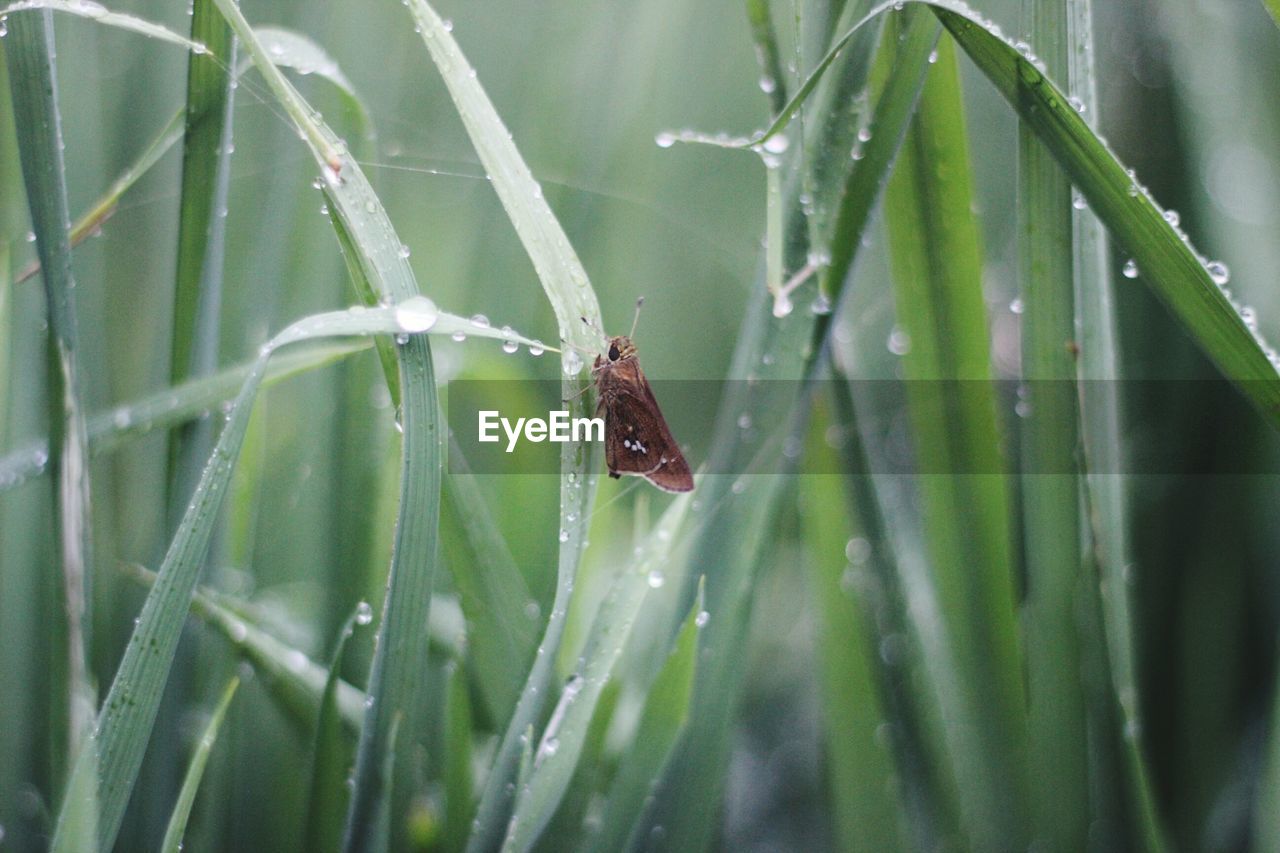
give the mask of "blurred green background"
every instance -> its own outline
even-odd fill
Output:
[[[759,287],[765,172],[753,155],[697,146],[658,147],[655,134],[676,128],[745,133],[769,117],[744,7],[737,0],[516,3],[438,2],[593,279],[610,333],[625,332],[637,296],[647,300],[636,339],[650,378],[711,379],[726,374],[751,289]],[[1246,848],[1272,728],[1280,586],[1280,484],[1275,476],[1173,478],[1133,478],[1131,583],[1145,743],[1160,813],[1178,849]],[[1273,341],[1280,337],[1280,99],[1280,33],[1257,2],[1110,0],[1095,5],[1102,134],[1207,255],[1230,264],[1232,289]],[[204,581],[259,603],[278,632],[317,661],[327,659],[338,626],[358,600],[379,601],[393,510],[380,526],[361,522],[357,509],[395,506],[395,431],[375,356],[371,352],[275,386],[259,401],[248,449],[253,475],[238,478]],[[245,2],[248,19],[306,32],[333,55],[366,104],[375,131],[362,140],[356,117],[325,82],[295,77],[334,128],[345,134],[406,243],[422,290],[448,312],[478,314],[550,343],[558,334],[533,270],[476,157],[448,96],[400,3]],[[801,531],[799,504],[787,500],[755,598],[745,691],[735,722],[719,847],[746,850],[834,848],[826,778],[813,613],[802,566],[815,542]],[[240,363],[292,319],[352,302],[345,269],[313,183],[316,167],[254,72],[237,89],[219,362]],[[46,626],[59,617],[47,477],[0,495],[0,848],[39,849],[56,809],[59,757],[50,753],[52,643]],[[102,231],[75,251],[85,392],[92,413],[166,386],[181,162],[175,149],[126,196]],[[186,55],[172,46],[58,15],[58,68],[72,215],[87,208],[184,100]],[[310,742],[253,682],[243,687],[211,763],[188,837],[189,849],[298,849]],[[146,591],[120,572],[121,564],[157,565],[168,540],[165,435],[156,432],[95,460],[92,471],[95,549],[93,674],[108,685]],[[1017,375],[1014,113],[962,56],[994,363],[1003,377]],[[189,624],[118,849],[156,846],[203,714],[237,665],[224,640],[194,620]],[[1274,470],[1280,442],[1245,402],[1210,384],[1126,400],[1125,440],[1192,458]],[[0,453],[45,433],[43,295],[36,280],[0,292]],[[515,475],[480,478],[497,521],[544,614],[555,586],[555,478]],[[1161,305],[1139,284],[1117,274],[1123,373],[1128,378],[1208,378],[1216,375]],[[877,227],[837,322],[855,343],[857,378],[893,377],[894,300]],[[439,379],[556,377],[555,356],[505,355],[495,341],[433,341]],[[639,489],[603,480],[582,584],[628,550]],[[7,109],[0,130],[0,247],[15,272],[34,256]],[[182,4],[116,1],[111,6],[186,31]],[[1009,33],[1019,33],[1017,3],[980,4]],[[361,684],[370,649],[366,631],[347,660],[350,679]],[[779,3],[775,13],[788,57],[794,10]],[[1100,828],[1098,848],[1125,848]]]

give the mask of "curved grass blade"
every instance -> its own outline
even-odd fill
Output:
[[[653,586],[651,572],[661,573],[670,556],[674,535],[685,519],[691,500],[688,493],[673,501],[655,527],[638,558],[621,573],[596,614],[580,662],[563,691],[538,745],[527,781],[520,786],[503,848],[508,851],[528,851],[555,814],[576,770],[596,705],[631,632],[636,616]]]
[[[497,113],[450,31],[425,0],[409,0],[408,8],[451,95],[474,146],[535,269],[557,319],[560,337],[569,344],[561,354],[570,418],[588,413],[580,351],[593,352],[599,348],[602,325],[597,299],[584,269]],[[569,600],[585,540],[585,524],[594,494],[598,452],[588,443],[562,444],[560,494],[561,529],[556,588],[549,618],[535,661],[500,744],[478,808],[476,830],[467,849],[488,851],[500,843],[513,798],[507,788],[518,768],[521,735],[537,720],[546,696],[568,612]]]
[[[136,401],[89,416],[86,422],[91,455],[106,453],[131,439],[199,417],[233,397],[251,370],[252,362],[224,369],[211,376],[158,392]],[[273,359],[262,384],[267,387],[292,376],[331,364],[348,356],[369,349],[369,341],[313,344]],[[16,487],[48,470],[48,440],[37,440],[0,457],[0,493]]]
[[[340,676],[347,644],[358,622],[363,624],[369,621],[359,608],[349,616],[341,627],[335,649],[331,657],[321,699],[314,741],[314,752],[304,832],[304,850],[336,850],[342,842],[344,816],[347,810],[348,794],[346,779],[354,758],[354,749],[343,728],[352,718],[343,712],[339,697],[341,687],[347,686]],[[357,729],[361,715],[356,715]]]
[[[1280,0],[1262,0],[1262,4],[1277,26],[1280,27]]]
[[[1133,256],[1148,284],[1176,316],[1204,353],[1275,424],[1280,424],[1280,389],[1274,352],[1256,338],[1225,291],[1221,267],[1205,261],[1164,217],[1162,211],[1092,130],[1062,92],[1034,63],[980,22],[943,4],[934,4],[935,12],[965,51],[1045,145],[1117,241]]]
[[[22,0],[0,8],[0,18],[29,10],[57,11],[92,20],[102,24],[133,32],[183,47],[193,52],[200,53],[206,50],[205,46],[162,26],[135,16],[110,11],[100,3],[89,0]]]
[[[406,333],[399,307],[372,310],[332,312],[305,318],[284,329],[267,344],[251,368],[228,414],[227,421],[144,604],[92,734],[76,761],[67,790],[82,791],[85,779],[98,778],[99,799],[98,838],[100,848],[112,847],[143,757],[198,576],[247,426],[251,409],[272,353],[287,345],[319,337]],[[66,815],[78,813],[85,803],[69,797],[62,804],[52,846],[57,851],[70,850],[75,840]]]
[[[697,668],[697,632],[709,619],[704,610],[704,586],[701,580],[694,604],[675,639],[674,647],[646,694],[644,709],[630,747],[624,753],[610,789],[598,832],[590,841],[588,849],[597,852],[640,849],[638,816],[643,813],[645,800],[654,784],[658,781],[687,720]]]
[[[79,362],[80,348],[69,237],[69,220],[61,122],[58,104],[52,14],[43,12],[17,15],[12,22],[7,54],[19,151],[38,253],[41,258],[49,328],[47,394],[50,435],[50,466],[55,479],[54,534],[58,541],[59,569],[63,580],[62,601],[66,622],[59,643],[65,656],[66,712],[67,733],[60,759],[70,764],[89,735],[96,698],[88,673],[91,619],[89,594],[93,561],[88,445]]]
[[[930,574],[943,623],[938,627],[964,675],[959,693],[946,696],[948,762],[964,807],[966,830],[977,847],[1015,846],[1025,835],[1028,804],[1022,801],[1026,753],[1026,722],[1018,632],[1010,500],[1002,460],[991,373],[978,225],[972,213],[972,183],[954,44],[945,36],[938,44],[912,125],[900,152],[885,197],[885,215],[898,323],[912,344],[902,357],[913,451],[922,471],[987,473],[932,473],[916,477],[923,537],[928,546]]]
[[[326,80],[338,89],[357,120],[358,126],[363,132],[371,132],[373,127],[366,105],[353,84],[330,54],[321,46],[305,34],[279,27],[262,26],[254,28],[254,32],[275,66],[291,69],[304,76],[313,76]],[[252,65],[252,60],[246,59],[237,64],[236,76],[242,76]]]
[[[195,749],[160,848],[163,853],[180,853],[188,821],[205,767],[223,721],[240,682],[238,677],[233,677],[226,687]]]
[[[440,490],[443,462],[441,422],[430,349],[424,336],[397,339],[400,423],[403,431],[401,497],[386,593],[367,690],[370,702],[362,729],[344,847],[368,847],[379,833],[379,814],[400,815],[408,806],[407,784],[388,791],[385,770],[396,722],[403,719],[411,735],[400,738],[396,763],[407,780],[415,767],[413,755],[423,704],[419,689],[421,668],[428,652],[426,634],[419,629],[427,622],[437,550]],[[314,156],[321,173],[331,216],[346,253],[382,301],[400,305],[417,297],[418,287],[398,237],[381,202],[344,143],[321,120],[275,65],[233,0],[215,1]],[[438,321],[436,316],[418,318],[429,325]]]

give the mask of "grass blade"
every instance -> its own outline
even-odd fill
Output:
[[[80,348],[69,237],[69,220],[61,123],[58,105],[52,15],[46,11],[18,15],[12,20],[8,54],[17,138],[37,249],[42,262],[49,330],[47,374],[50,435],[50,466],[56,485],[54,514],[65,611],[65,671],[67,703],[66,761],[74,760],[91,729],[96,693],[89,680],[87,657],[90,641],[89,593],[93,560],[88,447],[79,362]]]
[[[785,107],[787,99],[786,92],[786,78],[781,61],[776,32],[771,15],[770,0],[747,0],[747,13],[762,75],[760,85],[769,97],[771,112],[778,113]]]
[[[235,46],[231,31],[210,0],[194,0],[191,23],[192,40],[206,45],[206,51],[189,53],[171,345],[170,381],[173,385],[214,372],[216,367],[221,308],[227,201],[233,133],[233,92],[231,71],[235,63]],[[170,516],[178,517],[193,487],[212,440],[212,424],[207,418],[183,425],[171,436],[168,484]]]
[[[463,850],[471,828],[471,821],[474,810],[474,785],[472,769],[472,716],[466,674],[456,660],[447,664],[447,679],[445,713],[445,745],[443,775],[445,794],[445,813],[441,848],[452,853]]]
[[[806,476],[801,484],[810,591],[816,617],[816,650],[820,658],[820,686],[828,775],[827,788],[839,850],[905,850],[905,838],[896,816],[902,810],[890,781],[895,770],[891,754],[878,741],[877,731],[887,721],[876,664],[878,648],[875,626],[869,622],[862,585],[849,580],[867,569],[853,565],[847,554],[864,563],[866,559],[848,543],[868,543],[859,515],[849,505],[835,477]],[[812,435],[809,448],[826,463],[814,462],[817,470],[839,470],[833,452]]]
[[[92,20],[100,24],[134,32],[155,39],[173,44],[198,53],[205,50],[204,46],[160,25],[131,15],[111,11],[99,3],[80,0],[20,0],[0,8],[0,17],[28,10],[56,11]]]
[[[476,151],[536,271],[557,318],[560,337],[568,344],[561,355],[570,418],[585,415],[589,404],[581,375],[583,362],[578,350],[597,352],[602,323],[595,293],[581,264],[532,175],[448,27],[424,0],[409,0],[408,9],[452,97]],[[585,540],[585,524],[577,520],[587,518],[594,494],[597,456],[589,443],[562,444],[560,494],[561,530],[556,589],[549,619],[538,653],[499,747],[478,808],[476,830],[467,849],[484,850],[499,845],[512,799],[507,787],[518,767],[521,736],[537,719],[549,686],[553,667],[567,617],[569,600]]]
[[[224,369],[211,376],[158,392],[141,399],[87,417],[87,434],[92,455],[108,453],[128,440],[193,419],[233,398],[252,368],[252,362]],[[302,347],[272,360],[263,381],[264,386],[268,387],[291,376],[322,367],[369,348],[369,341],[357,341],[335,343],[326,342]],[[0,456],[0,492],[16,487],[48,470],[48,440],[38,440]]]
[[[1225,291],[1225,270],[1219,263],[1205,261],[1163,216],[1162,211],[1091,129],[1052,80],[1006,41],[989,31],[985,25],[939,4],[935,11],[971,59],[1015,109],[1027,127],[1034,131],[1116,240],[1134,257],[1146,282],[1181,322],[1206,356],[1275,424],[1280,424],[1280,387],[1271,349],[1255,337]]]
[[[185,831],[206,764],[228,709],[240,682],[238,677],[233,677],[225,689],[194,751],[160,849],[165,853],[178,853],[182,850]]]
[[[637,560],[618,577],[594,620],[578,667],[566,686],[539,743],[527,782],[521,785],[502,849],[510,851],[528,851],[556,812],[576,770],[596,706],[630,634],[632,625],[649,592],[654,588],[651,572],[661,572],[669,560],[674,535],[686,516],[691,501],[689,493],[674,499],[655,527]]]
[[[341,628],[335,649],[331,657],[320,703],[320,710],[316,726],[314,753],[304,832],[304,850],[334,850],[340,846],[343,835],[343,824],[349,799],[346,779],[355,756],[352,744],[348,737],[349,732],[356,731],[362,714],[356,714],[357,727],[343,731],[344,725],[349,725],[352,715],[343,712],[339,697],[341,687],[347,687],[340,677],[347,644],[357,623],[364,624],[370,621],[367,604],[350,615]]]
[[[625,752],[611,786],[598,834],[591,840],[589,850],[596,851],[634,850],[642,846],[636,836],[646,797],[659,778],[687,721],[697,666],[697,634],[708,618],[702,608],[705,601],[701,581],[698,595],[676,639],[672,650],[647,693],[644,708],[632,742],[633,747]]]
[[[1075,474],[1044,474],[1076,470],[1075,456],[1079,437],[1079,415],[1075,390],[1063,381],[1076,377],[1075,355],[1068,344],[1075,336],[1071,184],[1026,122],[1019,127],[1018,192],[1019,276],[1025,308],[1022,317],[1022,377],[1031,383],[1022,425],[1022,487],[1028,620],[1037,627],[1027,635],[1027,696],[1034,825],[1036,836],[1061,849],[1079,849],[1085,845],[1090,812],[1085,695],[1080,676],[1083,654],[1077,623],[1083,584],[1083,555],[1081,551],[1080,481]],[[1050,73],[1062,80],[1068,79],[1066,3],[1062,0],[1024,0],[1024,24]]]
[[[1021,655],[1017,637],[1011,504],[1003,474],[994,394],[991,378],[978,225],[972,213],[972,184],[958,70],[952,41],[943,37],[923,89],[916,115],[898,158],[886,195],[885,210],[899,325],[912,344],[902,358],[914,451],[920,468],[931,473],[915,478],[933,582],[942,612],[942,630],[964,675],[961,695],[952,697],[949,751],[970,837],[978,847],[1016,846],[1025,835],[1027,806],[1021,800],[1026,744]],[[962,474],[966,469],[992,473]]]
[[[252,367],[229,412],[226,423],[139,616],[92,735],[78,756],[67,790],[83,791],[84,780],[97,775],[99,792],[98,838],[100,847],[109,848],[115,840],[143,756],[221,503],[230,481],[232,468],[246,431],[252,404],[272,352],[290,344],[319,337],[404,333],[400,309],[387,308],[357,312],[334,312],[308,317],[289,326],[268,343]],[[75,841],[67,815],[75,815],[85,804],[72,796],[63,802],[51,849],[70,850]]]
[[[449,471],[445,483],[445,552],[469,627],[470,653],[490,717],[500,723],[508,719],[515,704],[537,642],[537,622],[525,610],[531,598],[529,588],[502,535],[456,442],[451,438]]]

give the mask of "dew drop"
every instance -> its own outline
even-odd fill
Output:
[[[1180,223],[1180,216],[1177,210],[1172,209],[1168,209],[1163,212],[1163,219],[1170,225],[1176,229]]]
[[[460,330],[453,332],[451,337],[454,341],[461,342],[466,340],[466,333]]]
[[[1215,284],[1221,286],[1226,285],[1230,279],[1230,271],[1226,264],[1220,261],[1215,260],[1209,262],[1206,266],[1207,271]]]
[[[832,307],[830,298],[826,294],[820,293],[811,304],[810,309],[811,313],[816,316],[824,316],[831,313]]]
[[[768,94],[772,94],[776,89],[777,84],[775,79],[772,76],[764,75],[759,78],[759,86],[762,92]]]
[[[704,627],[709,622],[710,616],[709,612],[705,610],[701,610],[695,617],[695,626],[699,628]]]
[[[665,576],[659,569],[653,569],[648,573],[647,580],[649,587],[656,589],[662,587],[665,582]]]
[[[478,328],[487,328],[491,325],[489,319],[483,314],[478,313],[473,315],[470,319],[472,325]]]
[[[561,543],[566,543],[569,539],[569,533],[566,529],[561,529],[558,534],[558,538]]]
[[[545,347],[540,341],[535,339],[528,347],[528,351],[531,356],[541,356],[545,351]]]
[[[563,373],[567,376],[575,376],[581,371],[583,364],[581,356],[575,350],[569,350],[564,356],[562,366]]]
[[[371,605],[366,601],[360,601],[357,606],[355,614],[355,623],[361,625],[367,625],[371,623],[373,618],[373,611]]]
[[[1021,315],[1025,308],[1024,303],[1021,297],[1017,297],[1010,302],[1009,307],[1010,312],[1016,315]]]
[[[895,355],[902,356],[908,354],[911,349],[911,342],[908,333],[896,325],[891,332],[888,339],[887,344],[889,351]]]
[[[419,333],[427,331],[435,325],[439,318],[439,311],[436,305],[425,296],[417,295],[400,302],[395,308],[395,318],[402,331],[410,333]]]
[[[672,147],[676,140],[674,134],[663,131],[655,135],[655,142],[658,147],[664,149]]]
[[[767,152],[775,155],[784,153],[789,146],[789,138],[783,134],[778,134],[769,138],[762,143],[763,149]]]
[[[773,309],[773,315],[779,319],[787,317],[792,313],[794,306],[789,296],[785,294],[780,294],[775,297]]]
[[[1124,263],[1122,270],[1122,273],[1125,278],[1134,279],[1139,275],[1139,269],[1135,260],[1131,258]]]

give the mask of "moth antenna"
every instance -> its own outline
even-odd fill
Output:
[[[633,323],[627,338],[633,338],[637,327],[640,314],[640,310],[644,302],[644,297],[640,296],[637,300],[635,310],[633,317]]]

